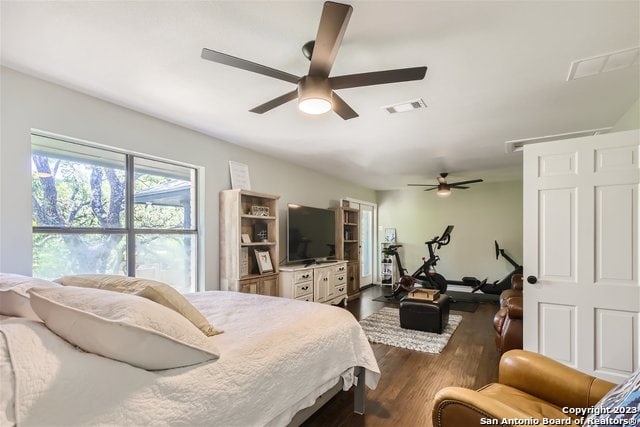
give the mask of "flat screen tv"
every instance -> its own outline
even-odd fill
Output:
[[[291,263],[300,262],[309,262],[323,260],[329,258],[335,258],[335,214],[332,210],[289,204],[288,206],[287,225],[287,262]]]

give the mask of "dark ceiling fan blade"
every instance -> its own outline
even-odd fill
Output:
[[[352,6],[328,1],[324,5],[313,50],[309,72],[309,76],[315,76],[328,77],[334,62],[348,24],[349,19],[353,9]]]
[[[292,83],[297,84],[300,79],[300,77],[272,68],[246,60],[205,48],[202,48],[201,58],[218,63],[241,69]]]
[[[250,110],[250,111],[258,114],[262,114],[283,104],[297,98],[297,89],[278,97],[273,99]]]
[[[475,183],[483,182],[483,179],[476,179],[474,180],[462,181],[453,183],[449,183],[449,186],[460,185]]]
[[[418,67],[371,72],[331,77],[329,80],[332,89],[340,89],[375,85],[408,81],[419,80],[423,79],[426,73],[427,67]]]
[[[430,191],[438,189],[438,186],[435,186],[435,187],[423,190],[426,191]]]
[[[334,112],[336,113],[345,120],[348,120],[359,116],[347,103],[334,92],[332,92],[332,104]]]
[[[471,188],[466,186],[451,185],[450,184],[450,188],[461,189],[466,189]]]
[[[437,187],[437,185],[429,184],[406,184],[409,186],[428,186]]]

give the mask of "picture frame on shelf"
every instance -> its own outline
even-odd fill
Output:
[[[254,242],[267,242],[268,240],[268,225],[265,223],[261,222],[257,222],[253,224],[253,238]]]
[[[248,165],[241,163],[229,160],[230,180],[231,178],[232,189],[238,189],[251,190],[251,186]]]
[[[242,233],[241,236],[241,242],[244,243],[252,243],[251,238],[249,235],[250,234]]]
[[[395,243],[396,241],[396,229],[394,228],[385,228],[384,231],[384,242],[389,243]]]
[[[259,273],[262,274],[274,271],[269,251],[267,250],[260,250],[256,249],[254,252],[256,257]]]

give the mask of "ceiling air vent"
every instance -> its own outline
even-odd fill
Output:
[[[407,101],[387,106],[381,107],[385,110],[390,114],[400,113],[422,108],[427,108],[426,103],[421,99],[417,99],[415,100]]]
[[[637,63],[640,55],[640,47],[636,47],[578,60],[572,62],[570,68],[569,73],[567,77],[567,81],[595,75],[606,72],[627,68]]]
[[[505,141],[505,151],[508,153],[522,151],[523,146],[525,145],[550,141],[557,140],[591,136],[607,133],[611,130],[610,126],[605,128],[593,129],[552,135],[515,140]]]

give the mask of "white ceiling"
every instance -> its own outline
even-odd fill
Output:
[[[295,88],[288,83],[200,59],[201,48],[207,47],[301,76],[307,73],[308,62],[301,52],[301,45],[315,37],[323,2],[319,1],[201,1],[19,2],[1,1],[2,64],[239,145],[378,189],[401,188],[409,182],[434,182],[438,172],[449,171],[455,180],[481,177],[487,180],[502,180],[520,176],[521,154],[505,154],[504,141],[612,126],[639,97],[639,66],[566,82],[571,61],[640,45],[640,1],[577,1],[542,2],[378,1],[349,1],[354,10],[331,75],[337,75],[427,65],[426,78],[422,81],[340,90],[339,95],[361,115],[346,122],[333,113],[314,118],[298,111],[295,100],[260,116],[247,110]],[[391,116],[379,107],[423,97],[429,108]]]

